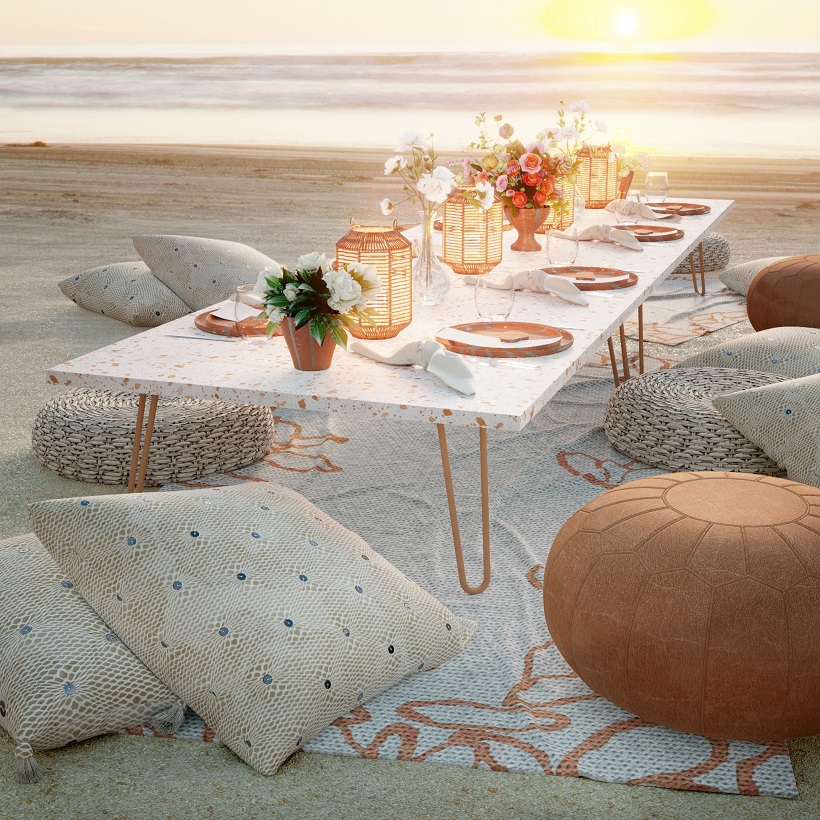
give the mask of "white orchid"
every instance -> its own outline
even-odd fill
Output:
[[[568,106],[568,111],[575,113],[584,114],[589,113],[590,109],[590,105],[583,100],[579,100]]]
[[[400,139],[399,144],[395,150],[400,153],[405,153],[417,148],[424,149],[428,147],[430,142],[429,137],[422,136],[419,132],[413,131],[407,131]]]
[[[296,267],[297,271],[304,271],[320,269],[324,273],[331,269],[331,265],[325,254],[317,252],[313,252],[300,256],[297,260]]]
[[[384,175],[390,175],[401,169],[406,168],[407,164],[403,156],[397,155],[385,161],[384,168]]]
[[[385,216],[390,215],[393,211],[395,207],[393,202],[388,198],[384,198],[380,203],[380,205],[382,212]]]
[[[495,200],[495,188],[491,182],[487,181],[488,182],[477,182],[475,186],[477,192],[481,195],[480,204],[484,210],[489,210],[492,206]]]
[[[327,301],[328,306],[332,309],[344,314],[356,308],[362,300],[362,287],[347,270],[331,270],[323,273],[322,277],[327,285],[330,296]]]

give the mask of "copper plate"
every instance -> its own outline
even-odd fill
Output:
[[[660,226],[640,224],[632,224],[630,225],[617,225],[618,228],[631,232],[639,242],[651,242],[676,240],[684,237],[684,231],[679,229],[667,226]]]
[[[194,321],[197,328],[205,332],[223,336],[239,337],[239,333],[235,322],[212,316],[212,311],[205,311],[195,316]],[[240,321],[245,336],[266,336],[266,321],[251,317]]]
[[[579,290],[588,291],[607,290],[630,287],[636,284],[638,280],[637,274],[617,269],[585,266],[567,266],[565,267],[549,267],[542,269],[548,274],[565,278],[572,280]],[[575,281],[576,274],[584,272],[594,274],[596,281]],[[612,281],[613,277],[628,276],[628,278]]]
[[[561,338],[541,345],[527,348],[512,348],[484,347],[478,344],[472,345],[444,338],[436,337],[437,341],[450,351],[458,354],[492,358],[526,358],[544,356],[561,352],[569,348],[574,343],[574,337],[565,329],[535,323],[519,322],[474,322],[453,326],[453,329],[498,338],[500,333],[519,332],[527,334],[530,339],[554,339],[557,334]]]
[[[647,207],[659,213],[669,213],[684,216],[700,215],[709,213],[712,209],[708,206],[695,203],[678,203],[674,202],[670,203],[669,202],[651,204]]]

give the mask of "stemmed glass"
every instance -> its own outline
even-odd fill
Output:
[[[650,172],[646,174],[644,186],[644,195],[649,203],[659,203],[664,202],[668,194],[668,177],[666,172]]]
[[[504,321],[509,317],[514,303],[515,293],[512,274],[503,281],[503,286],[499,287],[500,279],[496,277],[492,286],[488,282],[488,274],[476,276],[474,298],[477,312],[480,318],[485,321]]]

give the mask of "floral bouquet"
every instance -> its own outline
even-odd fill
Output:
[[[571,166],[570,174],[576,173],[580,165],[579,152],[588,145],[590,139],[607,131],[606,123],[599,119],[593,120],[588,116],[590,108],[584,100],[578,100],[568,106],[561,100],[557,112],[557,126],[545,129],[539,138],[547,140],[551,148],[559,152]]]
[[[612,151],[617,155],[618,171],[619,176],[623,178],[640,170],[649,170],[652,166],[652,160],[648,153],[636,152],[634,153],[628,152],[626,146],[622,144],[613,144]]]
[[[564,166],[563,159],[550,157],[543,140],[530,142],[526,145],[513,137],[514,131],[512,124],[504,123],[498,127],[498,137],[489,137],[486,128],[486,116],[483,112],[476,117],[476,124],[480,130],[479,139],[467,146],[472,155],[463,161],[464,173],[475,177],[477,185],[490,184],[501,198],[505,206],[515,214],[524,209],[545,208],[560,200],[560,193],[556,189],[556,176]],[[503,117],[498,115],[493,119],[500,123]]]
[[[324,254],[313,252],[299,257],[294,272],[275,263],[259,276],[255,289],[262,297],[264,309],[260,317],[268,317],[267,332],[269,339],[287,317],[293,319],[296,331],[308,324],[311,335],[319,345],[323,344],[328,333],[337,344],[346,347],[348,338],[345,326],[355,326],[359,320],[369,323],[372,311],[366,303],[380,293],[381,283],[375,267],[356,263],[349,263],[335,270]]]

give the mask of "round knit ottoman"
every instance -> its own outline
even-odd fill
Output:
[[[604,492],[571,517],[557,534],[546,564],[543,587],[546,619],[550,634],[566,661],[594,691],[645,720],[713,738],[758,741],[778,740],[820,733],[820,489],[775,478],[732,473],[676,473],[638,480]]]
[[[710,272],[722,270],[728,265],[730,258],[730,248],[728,240],[719,233],[711,232],[703,239],[704,262],[704,272]],[[682,274],[689,275],[691,271],[688,255],[681,262],[672,274]],[[696,268],[699,264],[697,248],[695,252],[696,260]]]
[[[760,271],[750,284],[747,296],[747,310],[750,322],[757,331],[784,326],[820,328],[820,254],[814,254],[787,258],[772,264]]]
[[[211,401],[159,397],[145,483],[155,485],[191,480],[213,473],[241,468],[259,459],[269,450],[274,434],[274,422],[269,408]],[[136,394],[83,389],[67,392],[49,401],[36,415],[32,436],[33,449],[39,462],[62,476],[76,480],[106,484],[127,484],[134,438],[138,399]]]
[[[711,404],[714,396],[788,380],[779,374],[714,367],[660,370],[635,377],[621,384],[610,398],[606,411],[604,429],[607,437],[616,449],[649,465],[674,470],[724,470],[775,475],[783,472],[775,462],[731,425]]]

